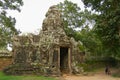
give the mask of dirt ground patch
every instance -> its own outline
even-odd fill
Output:
[[[110,75],[106,75],[104,72],[104,70],[100,71],[99,71],[92,73],[90,73],[86,75],[72,75],[64,74],[62,78],[59,80],[120,80],[120,78],[113,77]]]
[[[96,74],[98,75],[88,76],[81,76],[69,75],[70,76],[66,75],[68,76],[63,76],[63,79],[66,80],[120,80],[120,78],[115,78],[108,75],[100,75]]]

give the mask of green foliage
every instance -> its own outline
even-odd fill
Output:
[[[13,19],[10,15],[9,17],[7,13],[9,9],[10,10],[15,10],[20,11],[20,6],[24,5],[23,4],[22,0],[0,0],[0,47],[6,47],[7,45],[7,44],[11,42],[11,36],[12,38],[13,34],[17,34],[20,33],[16,30],[15,25],[16,21],[14,17]]]
[[[120,70],[119,68],[117,72],[112,74],[113,77],[119,77],[120,79]]]
[[[75,27],[79,27],[82,23],[82,21],[80,13],[80,7],[77,6],[77,4],[73,3],[70,1],[65,0],[64,3],[62,3],[58,4],[58,6],[62,13],[62,16],[66,22],[65,24],[67,24],[67,26]]]
[[[119,54],[120,50],[120,25],[119,27],[120,21],[120,6],[119,8],[120,4],[120,0],[82,0],[86,6],[87,7],[91,7],[91,9],[96,11],[97,12],[98,12],[95,20],[96,22],[94,29],[94,30],[96,33],[98,37],[102,43],[103,47],[105,48],[107,53],[110,53],[107,55],[110,55],[116,57],[120,57],[120,52]]]
[[[102,45],[100,40],[98,39],[96,34],[93,30],[88,27],[90,26],[85,26],[81,31],[77,32],[77,34],[75,36],[76,39],[81,41],[82,43],[81,47],[80,45],[80,50],[82,50],[83,52],[83,50],[87,52],[88,53],[90,53],[90,55],[95,56],[102,56],[104,49]]]
[[[59,9],[61,10],[63,19],[64,21],[64,29],[66,32],[68,36],[73,37],[76,35],[76,30],[77,30],[84,27],[86,24],[87,26],[87,23],[91,20],[89,20],[91,17],[91,12],[87,11],[89,10],[82,11],[80,7],[76,4],[70,1],[66,0],[62,3],[59,3],[58,6]]]
[[[97,15],[95,14],[94,14],[86,9],[82,11],[78,5],[74,3],[73,3],[70,1],[65,0],[64,3],[62,3],[58,4],[58,6],[62,13],[62,15],[64,22],[64,29],[66,32],[68,36],[73,37],[74,37],[76,41],[79,41],[80,40],[82,44],[83,45],[79,46],[80,50],[83,51],[92,52],[90,53],[101,55],[102,51],[101,50],[103,49],[101,43],[101,42],[97,37],[95,32],[91,29],[89,28],[93,26],[94,26],[95,22],[94,20],[95,20]]]
[[[114,59],[116,58],[108,57],[93,57],[85,59],[85,62],[78,65],[78,66],[83,67],[85,71],[90,72],[88,71],[93,71],[101,68],[105,68],[106,66],[106,65],[113,68],[116,68],[118,65],[119,60]]]
[[[97,0],[99,1],[91,0],[92,1],[88,0],[83,0],[83,1],[87,7],[92,7],[92,9],[99,12],[99,14],[96,18],[96,24],[94,30],[97,34],[98,35],[100,40],[101,40],[103,45],[106,50],[107,53],[109,53],[109,55],[116,57],[120,57],[120,53],[119,55],[120,49],[120,25],[119,27],[120,21],[120,6],[119,8],[120,4],[120,1],[118,0]]]
[[[37,76],[12,76],[8,75],[10,76],[3,74],[1,71],[0,74],[0,80],[57,80],[54,78],[49,77]]]

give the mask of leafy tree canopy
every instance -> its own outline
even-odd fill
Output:
[[[0,47],[5,47],[6,48],[8,43],[12,42],[11,41],[11,38],[13,34],[18,34],[18,32],[15,27],[16,20],[15,19],[15,18],[10,17],[12,16],[8,16],[7,11],[10,10],[16,10],[20,12],[20,6],[24,5],[23,4],[22,0],[0,0]]]
[[[90,12],[87,10],[82,11],[80,7],[76,4],[70,1],[65,0],[63,3],[59,3],[58,6],[62,13],[62,16],[64,20],[64,27],[67,34],[68,35],[74,37],[75,35],[76,30],[77,30],[84,27],[89,24],[89,20],[91,17],[91,12]]]
[[[99,37],[99,38],[102,42],[102,43],[106,49],[107,49],[108,53],[112,53],[108,55],[116,56],[120,56],[120,6],[119,8],[120,4],[120,0],[82,0],[86,7],[91,7],[91,9],[99,13],[98,14],[98,15],[95,20],[96,22],[96,26],[95,24],[94,31],[96,32]]]

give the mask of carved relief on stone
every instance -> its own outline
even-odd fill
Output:
[[[20,41],[18,37],[16,36],[15,35],[12,39],[13,41],[12,45],[13,43],[14,47],[20,46]]]
[[[39,47],[37,47],[36,55],[36,59],[38,63],[40,63],[42,59],[41,54]]]
[[[72,38],[70,39],[66,34],[63,28],[65,26],[61,25],[63,24],[63,19],[61,18],[61,14],[59,10],[58,10],[56,6],[52,6],[48,11],[46,14],[46,17],[43,22],[42,29],[39,34],[40,35],[35,35],[31,34],[26,36],[17,36],[13,37],[13,49],[15,54],[14,59],[15,64],[21,63],[25,63],[23,64],[27,65],[27,63],[33,64],[31,63],[42,64],[35,70],[39,72],[41,69],[43,74],[44,73],[46,74],[48,70],[52,72],[50,73],[60,74],[60,62],[62,58],[60,58],[60,47],[63,46],[68,48],[69,47],[71,49],[66,52],[69,55],[67,56],[61,56],[65,58],[67,58],[62,62],[66,62],[62,64],[65,65],[61,67],[63,67],[71,68],[71,64],[73,70],[79,71],[76,66],[76,65],[78,62],[79,61],[74,61],[80,57],[76,57],[78,52],[78,43]],[[33,72],[34,71],[33,67],[36,67],[36,65],[32,65]],[[27,68],[26,66],[25,68]],[[67,60],[69,61],[66,61]],[[68,66],[69,64],[69,67]]]
[[[20,49],[16,51],[14,62],[17,63],[25,63],[27,60],[27,58],[25,50],[22,48],[18,48]]]

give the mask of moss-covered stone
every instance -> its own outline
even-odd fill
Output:
[[[42,29],[39,34],[39,35],[30,34],[26,36],[14,36],[13,39],[13,58],[14,56],[13,64],[4,70],[5,73],[10,74],[26,74],[31,73],[40,74],[59,75],[61,75],[62,72],[72,73],[77,72],[75,73],[79,73],[81,69],[76,66],[76,64],[81,62],[79,56],[80,56],[79,54],[80,52],[78,47],[79,43],[74,40],[74,38],[71,38],[67,36],[63,28],[63,19],[61,18],[61,14],[57,7],[55,6],[51,6],[46,14],[46,18],[43,21]]]

